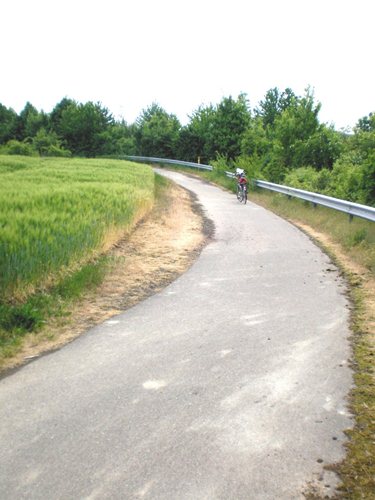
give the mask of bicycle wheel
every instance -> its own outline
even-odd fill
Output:
[[[237,186],[237,197],[238,201],[242,202],[243,197],[243,193],[241,187],[239,186]]]
[[[243,199],[245,205],[247,202],[247,187],[244,188]]]

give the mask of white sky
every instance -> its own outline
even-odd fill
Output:
[[[200,105],[217,104],[223,96],[236,96],[242,91],[248,95],[251,107],[255,107],[269,89],[275,86],[282,90],[287,86],[300,95],[309,84],[314,88],[316,99],[322,103],[321,121],[334,124],[338,128],[353,126],[357,120],[375,110],[375,0],[71,0],[2,0],[0,10],[1,19],[0,38],[1,55],[0,102],[19,113],[28,100],[38,109],[49,112],[65,95],[80,102],[99,101],[117,118],[122,117],[131,124],[140,113],[155,100],[168,112],[176,114],[183,124],[188,121],[188,115]]]

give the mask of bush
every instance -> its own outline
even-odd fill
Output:
[[[235,166],[234,162],[233,161],[228,159],[226,156],[218,154],[217,159],[212,161],[211,163],[213,167],[214,171],[214,172],[219,173],[225,174],[225,170],[226,171],[234,170]]]
[[[51,145],[43,150],[42,154],[43,156],[54,157],[71,157],[72,155],[71,151],[55,145]]]
[[[330,187],[330,191],[332,196],[349,201],[366,204],[367,199],[367,194],[365,188],[365,181],[364,177],[365,169],[363,164],[357,164],[354,158],[350,155],[345,155],[335,162],[332,172]]]
[[[327,169],[323,169],[319,171],[315,170],[313,167],[307,166],[309,167],[302,167],[288,172],[284,181],[285,185],[292,187],[322,194],[330,194],[331,172]]]
[[[288,186],[318,193],[353,202],[370,205],[374,203],[374,180],[375,166],[368,163],[358,163],[356,159],[353,155],[346,155],[335,162],[333,170],[323,169],[318,171],[311,167],[302,167],[289,172],[284,179],[284,184]]]
[[[265,179],[261,171],[262,165],[262,160],[260,156],[256,154],[252,154],[254,155],[248,156],[243,155],[236,159],[236,167],[243,169],[246,173],[249,179]]]
[[[301,167],[296,169],[289,172],[285,177],[284,183],[288,186],[309,191],[313,191],[316,184],[316,178],[318,174],[316,170],[311,167]]]
[[[46,128],[41,128],[32,140],[32,143],[34,147],[38,152],[41,156],[68,157],[71,157],[71,152],[61,146],[61,142],[56,133],[54,132],[47,132]]]
[[[12,155],[35,156],[38,154],[32,145],[26,142],[21,142],[17,140],[10,140],[6,145],[4,148],[4,153],[7,154]]]

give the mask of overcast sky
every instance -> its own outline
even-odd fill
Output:
[[[0,103],[20,113],[27,101],[49,113],[65,95],[80,102],[99,101],[118,118],[123,117],[129,124],[153,102],[159,103],[167,112],[176,114],[183,124],[188,121],[188,115],[200,105],[217,104],[224,95],[236,97],[242,92],[247,94],[251,107],[255,107],[269,88],[290,88],[300,96],[308,85],[314,88],[316,99],[322,103],[320,119],[339,128],[353,126],[357,120],[375,110],[375,0],[85,0],[2,0],[0,38],[1,56]]]

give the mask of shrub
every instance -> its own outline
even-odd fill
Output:
[[[43,156],[54,157],[71,157],[71,151],[70,151],[59,146],[53,145],[50,146],[44,149],[42,154]]]
[[[285,185],[292,187],[322,194],[331,195],[331,190],[330,185],[332,181],[332,176],[331,171],[327,169],[323,169],[319,171],[310,166],[306,167],[302,167],[288,172],[284,181]]]
[[[256,154],[252,154],[254,155],[248,156],[243,155],[236,159],[236,167],[243,169],[246,173],[249,179],[263,179],[264,177],[261,171],[262,165],[262,160],[260,156]]]
[[[233,161],[228,159],[226,156],[222,155],[218,154],[220,155],[217,155],[217,159],[212,161],[211,163],[215,172],[217,173],[221,173],[225,174],[225,171],[229,171],[234,169],[234,165],[235,166]]]
[[[365,190],[364,173],[364,164],[357,164],[354,158],[350,155],[343,155],[340,159],[335,162],[332,172],[330,187],[331,195],[338,198],[359,203],[366,203],[367,195]]]
[[[10,140],[6,145],[4,149],[4,153],[11,155],[36,156],[37,152],[36,151],[32,145],[26,142],[21,142],[17,140]]]

